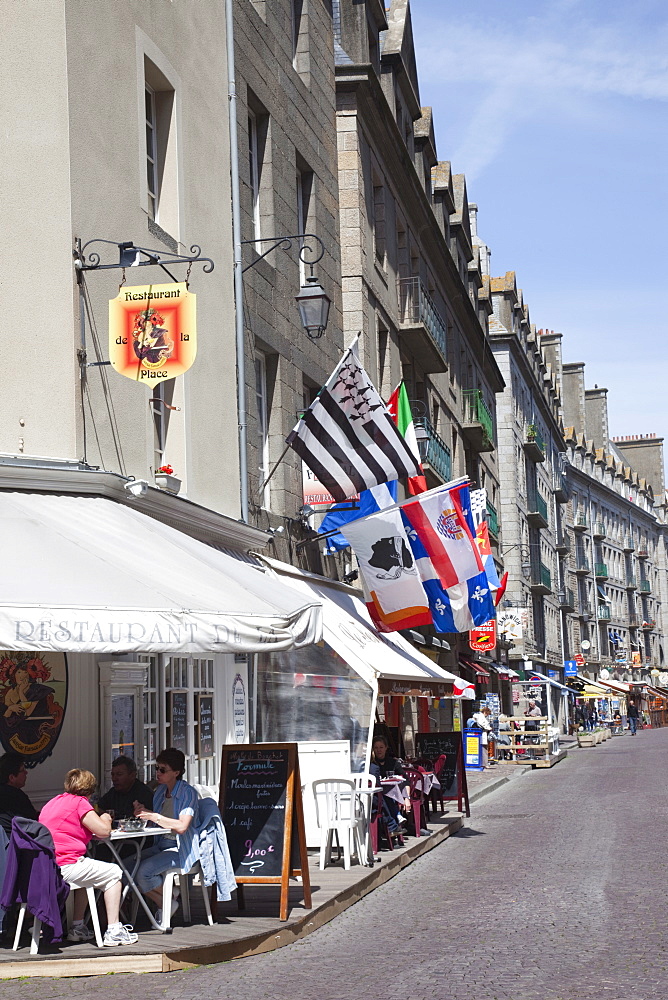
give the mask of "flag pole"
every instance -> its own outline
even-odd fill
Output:
[[[262,492],[270,481],[280,465],[289,449],[290,445],[286,445],[283,451],[265,479],[258,488],[256,496],[256,503],[259,502]]]

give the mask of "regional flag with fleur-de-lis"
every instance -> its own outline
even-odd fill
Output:
[[[435,628],[440,632],[465,632],[495,617],[494,599],[474,535],[468,486],[462,485],[421,495],[401,508],[402,517],[419,576],[427,596]]]

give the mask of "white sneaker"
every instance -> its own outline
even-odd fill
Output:
[[[74,943],[81,943],[90,941],[94,939],[94,933],[83,924],[71,927],[67,935],[67,940]]]
[[[155,913],[154,919],[158,925],[163,926],[163,913],[162,908],[158,908]],[[171,904],[171,916],[173,917],[177,911],[179,906],[179,901],[173,898]]]
[[[138,940],[138,934],[134,933],[132,925],[120,925],[113,931],[108,928],[104,935],[103,944],[106,947],[112,947],[135,944]]]

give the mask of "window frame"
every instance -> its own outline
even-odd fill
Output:
[[[252,109],[248,107],[248,132],[249,152],[248,156],[249,172],[249,185],[251,193],[251,211],[253,222],[253,234],[255,240],[260,240],[262,235],[261,219],[260,182],[261,175],[259,159],[258,120],[257,116]]]

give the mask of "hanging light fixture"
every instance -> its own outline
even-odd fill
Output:
[[[312,273],[306,280],[306,284],[301,286],[296,299],[302,324],[310,339],[318,339],[323,336],[327,325],[331,300]]]

